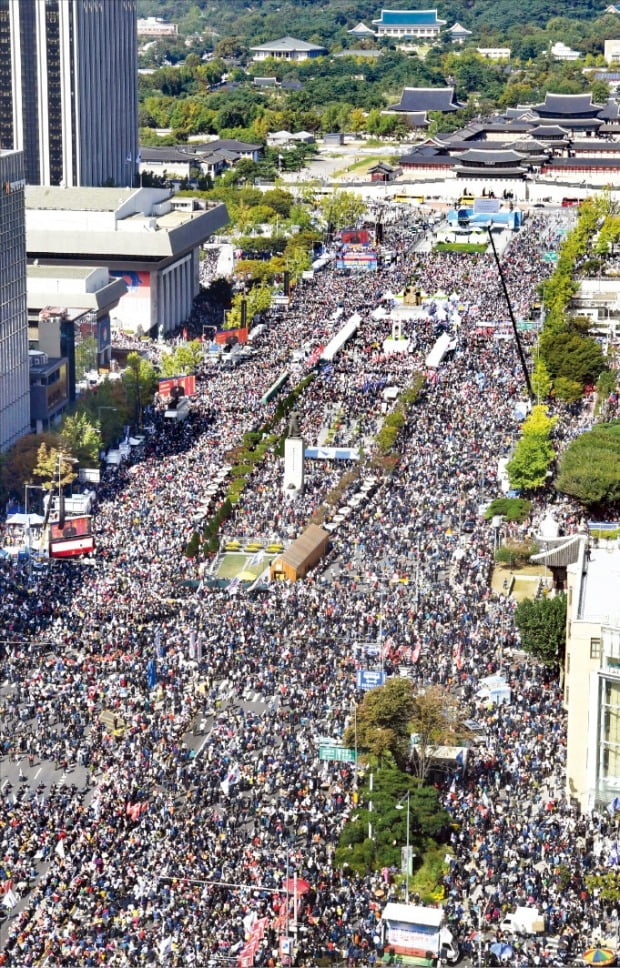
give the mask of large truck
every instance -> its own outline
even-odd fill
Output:
[[[445,911],[441,908],[435,908],[416,905],[388,902],[383,911],[381,919],[382,937],[386,955],[398,956],[399,961],[428,968],[434,968],[440,963],[456,964],[460,954],[458,944],[451,932],[446,926]]]

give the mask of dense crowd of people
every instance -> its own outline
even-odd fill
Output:
[[[0,561],[4,714],[0,723],[0,765],[19,762],[24,782],[1,786],[0,877],[7,917],[2,928],[0,963],[9,966],[275,965],[280,937],[297,916],[296,964],[374,965],[384,954],[378,926],[383,902],[401,891],[380,872],[357,875],[334,864],[334,849],[355,800],[354,766],[318,759],[318,736],[341,738],[359,696],[356,686],[360,641],[378,641],[387,672],[404,669],[418,687],[440,683],[455,691],[482,732],[465,773],[447,781],[440,796],[454,823],[445,878],[446,909],[465,952],[487,959],[504,913],[522,903],[539,908],[546,931],[533,945],[512,948],[511,965],[550,965],[591,938],[614,913],[586,890],[584,876],[609,860],[617,833],[609,816],[581,817],[564,795],[565,728],[559,687],[547,671],[518,653],[511,597],[491,591],[492,535],[478,505],[498,494],[498,460],[509,452],[519,428],[515,413],[523,382],[514,345],[500,336],[507,314],[495,265],[489,257],[412,252],[412,233],[397,222],[385,228],[397,260],[374,275],[344,276],[329,268],[295,288],[287,311],[271,311],[251,357],[233,371],[204,366],[191,418],[178,424],[153,414],[154,431],[122,467],[107,470],[96,494],[96,556],[91,564],[65,564],[29,575],[21,565]],[[306,443],[331,441],[368,451],[388,409],[384,389],[404,390],[443,331],[449,331],[455,347],[431,375],[402,431],[398,461],[335,531],[327,558],[301,583],[275,582],[255,596],[201,583],[203,562],[183,555],[199,510],[222,499],[231,453],[244,435],[273,415],[278,401],[262,402],[266,391],[285,369],[297,377],[317,365],[317,352],[355,312],[361,317],[355,335],[298,399],[299,420]],[[304,492],[291,498],[282,493],[282,458],[269,452],[221,533],[286,542],[298,535],[346,470],[352,491],[360,485],[357,462],[311,461]],[[540,254],[558,243],[560,217],[531,219],[503,253],[503,264],[516,315],[528,317],[544,267]],[[408,353],[385,353],[394,313],[393,294],[413,280],[424,296],[415,318],[405,323]],[[500,671],[511,687],[511,704],[499,708],[477,697],[479,679]],[[68,780],[43,792],[31,778],[44,760],[64,769]],[[559,501],[553,511],[566,530],[578,523],[577,509]],[[290,899],[291,877],[306,881],[305,893]],[[527,527],[534,529],[548,507],[540,500]],[[246,943],[256,925],[263,926],[249,955]],[[467,536],[460,525],[465,517],[475,521]],[[565,434],[587,413],[566,421]]]

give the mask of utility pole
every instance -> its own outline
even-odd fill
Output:
[[[533,391],[523,349],[519,335],[512,307],[503,272],[493,237],[491,223],[487,227],[487,231],[499,275],[513,330],[515,340],[523,372],[529,400],[533,402],[534,396]]]

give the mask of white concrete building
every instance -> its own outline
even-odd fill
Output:
[[[23,157],[21,152],[0,150],[0,279],[0,452],[7,449],[30,429],[30,403],[26,287],[26,261]]]
[[[289,36],[286,36],[275,41],[251,47],[252,59],[259,62],[270,59],[285,60],[297,62],[322,56],[327,53],[326,48],[303,41]]]
[[[176,24],[167,22],[160,18],[154,17],[149,17],[137,20],[137,33],[138,37],[149,37],[156,38],[176,36],[178,31]]]
[[[487,59],[499,61],[504,60],[510,60],[511,56],[511,48],[503,47],[477,47],[476,52]]]
[[[567,794],[577,799],[584,810],[604,806],[620,793],[620,613],[616,598],[620,580],[620,551],[617,540],[588,541],[583,537],[577,560],[567,568],[568,588],[567,635],[564,697],[568,715],[567,750]]]
[[[604,56],[605,60],[608,65],[618,65],[620,62],[620,39],[608,39],[604,41]]]
[[[576,61],[583,55],[578,51],[572,49],[567,45],[562,42],[556,42],[550,49],[551,56],[557,61]]]
[[[0,0],[0,146],[24,151],[25,176],[28,184],[76,186],[80,185],[133,184],[137,149],[137,53],[135,0]]]
[[[379,38],[397,38],[405,40],[428,41],[435,41],[440,37],[441,29],[445,26],[446,21],[438,19],[436,8],[421,10],[394,10],[382,9],[380,18],[372,21]]]
[[[176,209],[172,190],[147,188],[134,190],[101,188],[71,189],[28,187],[26,194],[26,231],[28,259],[41,265],[106,266],[111,276],[123,278],[129,291],[121,299],[112,319],[112,325],[125,330],[159,333],[169,333],[186,320],[199,287],[199,246],[229,221],[225,205],[217,203],[205,209],[183,198],[183,211]]]

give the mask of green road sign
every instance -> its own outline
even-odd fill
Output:
[[[558,253],[553,251],[548,251],[543,254],[543,261],[556,263],[558,261],[559,257]]]
[[[356,762],[357,755],[355,750],[341,746],[325,746],[319,746],[319,759],[325,761]]]

